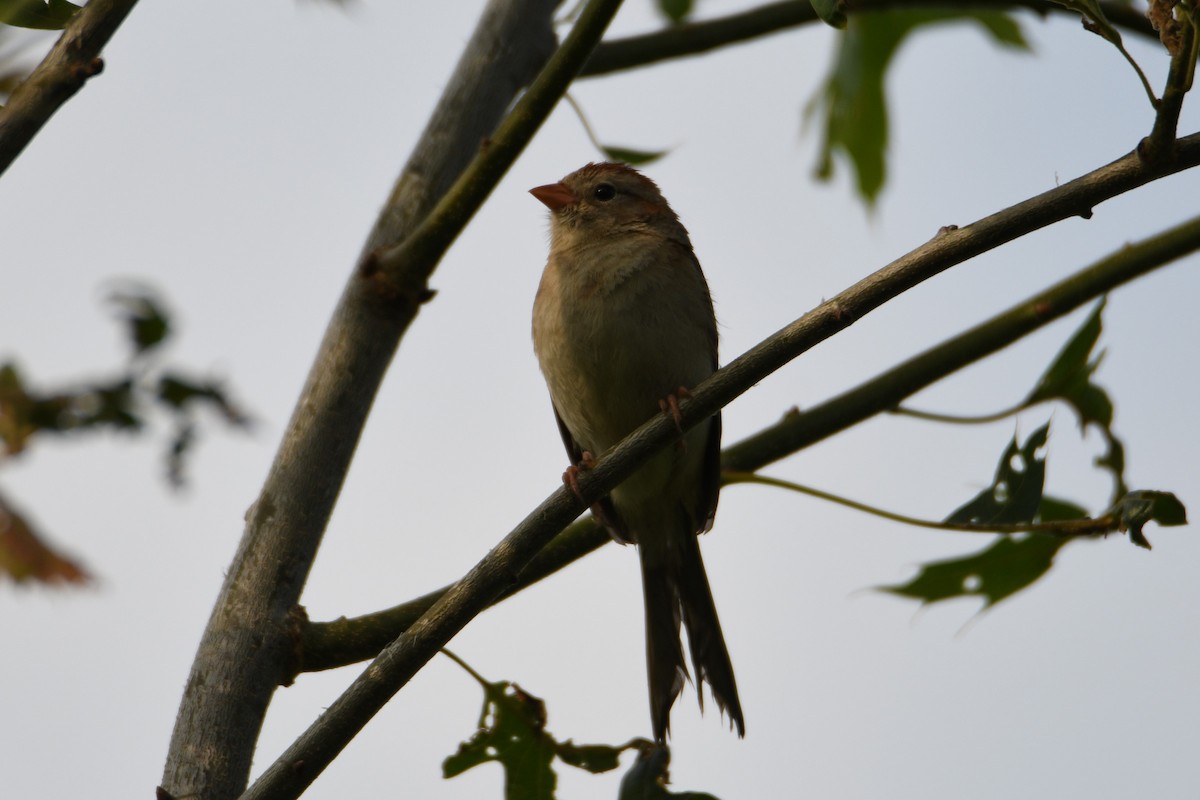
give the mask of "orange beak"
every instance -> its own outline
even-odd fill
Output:
[[[578,197],[567,187],[561,183],[554,183],[533,188],[529,192],[552,211],[558,211],[568,206],[578,202]]]

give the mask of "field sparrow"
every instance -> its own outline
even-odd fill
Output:
[[[587,165],[558,182],[530,190],[551,212],[551,247],[532,312],[534,346],[572,464],[564,477],[571,484],[576,473],[662,409],[678,414],[678,397],[713,373],[717,366],[717,329],[709,290],[686,231],[654,183],[630,167],[612,162]],[[669,713],[687,674],[680,636],[680,620],[685,625],[702,706],[704,681],[708,681],[717,704],[744,736],[744,723],[733,673],[696,537],[711,527],[719,495],[720,414],[689,430],[676,446],[662,451],[591,509],[617,542],[638,544],[643,580],[651,719],[655,739],[663,742],[669,729]]]

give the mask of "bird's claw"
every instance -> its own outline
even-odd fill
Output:
[[[682,435],[683,431],[682,422],[682,416],[679,403],[681,399],[691,399],[692,395],[686,387],[681,386],[674,392],[669,394],[659,402],[660,410],[664,413],[669,413],[673,420],[678,431]]]
[[[564,472],[562,476],[563,483],[568,486],[581,501],[584,499],[578,482],[580,473],[587,470],[591,469],[595,462],[595,459],[592,453],[584,450],[581,454],[579,463],[570,465]]]

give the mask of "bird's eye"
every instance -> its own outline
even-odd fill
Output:
[[[615,189],[610,183],[601,183],[594,188],[593,193],[594,199],[604,202],[612,199],[617,194]]]

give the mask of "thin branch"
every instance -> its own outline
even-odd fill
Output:
[[[1133,153],[1089,174],[963,228],[945,233],[838,295],[728,365],[694,391],[692,400],[681,407],[685,425],[694,425],[789,360],[912,285],[966,259],[1167,174],[1161,165],[1153,171]],[[570,493],[552,495],[459,583],[387,611],[348,620],[307,625],[301,659],[305,670],[327,669],[370,657],[392,636],[403,634],[378,657],[399,673],[410,676],[471,617],[490,604],[521,589],[604,544],[607,536],[588,519],[575,524],[551,542],[549,551],[537,552],[580,509]],[[980,326],[898,366],[875,379],[806,412],[789,413],[780,422],[723,451],[722,466],[728,470],[751,472],[886,410],[943,377],[998,350],[1115,287],[1178,257],[1190,244],[1188,228],[1182,242],[1175,231],[1133,247],[1049,289]],[[633,471],[634,459],[671,440],[672,426],[661,418],[643,426],[581,478],[581,487],[590,503]],[[1200,165],[1199,134],[1181,140],[1170,173]]]
[[[593,0],[583,11],[562,45],[552,55],[545,68],[483,145],[479,154],[411,236],[394,246],[368,255],[363,264],[364,270],[392,283],[404,290],[423,286],[441,256],[463,229],[562,97],[596,45],[590,38],[598,25],[602,31],[620,4],[620,0]]]
[[[1192,87],[1200,38],[1196,30],[1197,23],[1196,12],[1183,6],[1179,6],[1181,13],[1178,41],[1171,43],[1174,49],[1162,99],[1156,105],[1157,112],[1152,130],[1139,148],[1147,160],[1154,161],[1169,152],[1174,143],[1180,114],[1185,97]]]
[[[663,61],[700,54],[819,21],[808,0],[788,0],[767,4],[751,10],[716,18],[667,27],[651,33],[602,42],[581,72],[580,77],[592,77],[646,66]],[[969,0],[959,3],[936,3],[929,0],[848,0],[847,13],[869,13],[899,7],[967,6],[974,8],[1028,9],[1041,15],[1065,13],[1078,14],[1050,0]],[[1124,3],[1106,0],[1100,3],[1105,14],[1113,24],[1147,37],[1157,39],[1157,35],[1144,15]]]
[[[261,724],[275,689],[292,668],[300,620],[294,612],[377,391],[400,340],[427,294],[392,295],[354,270],[333,315],[259,497],[247,515],[245,530],[193,663],[172,736],[162,782],[163,791],[175,797],[236,797],[246,786]],[[414,230],[473,158],[481,141],[491,134],[520,90],[534,78],[556,46],[551,20],[557,0],[491,0],[484,12],[439,102],[365,245],[368,252],[402,239]]]
[[[99,54],[138,0],[91,0],[82,10],[76,13],[54,46],[34,71],[18,86],[0,112],[0,176],[7,169],[55,112],[81,88],[88,79],[102,71],[103,64]]]

